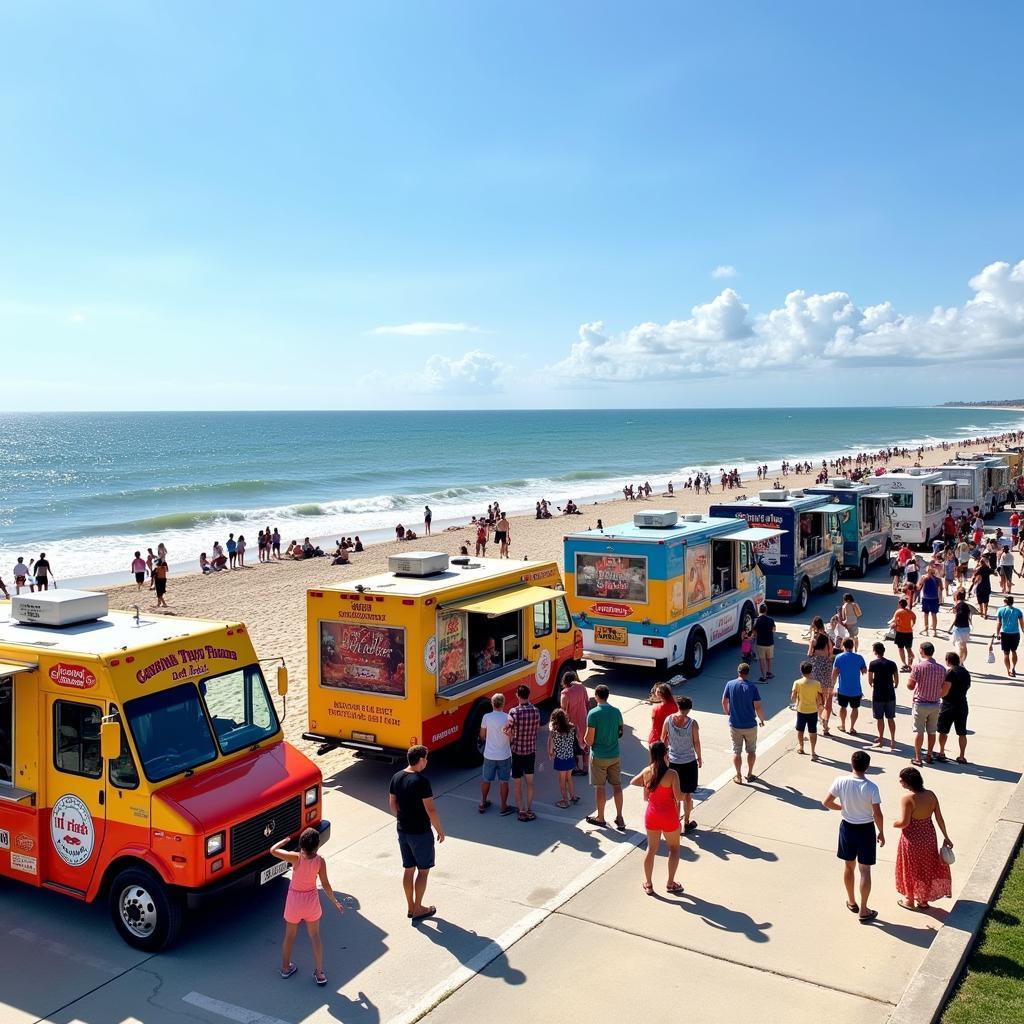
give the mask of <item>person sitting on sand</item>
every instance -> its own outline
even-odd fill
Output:
[[[357,553],[359,552],[363,552],[364,548],[360,538],[357,534],[354,539],[353,551]]]
[[[202,552],[199,557],[199,563],[201,571],[204,575],[211,574],[214,570],[210,563],[206,552]]]
[[[414,530],[406,529],[404,538],[406,541],[418,539],[418,536]]]
[[[400,523],[395,527],[396,539],[400,541],[404,540],[406,536],[406,531],[402,523]]]

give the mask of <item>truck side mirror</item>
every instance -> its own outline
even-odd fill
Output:
[[[286,666],[282,665],[277,668],[277,689],[280,696],[286,696],[288,691],[288,671]]]
[[[100,737],[101,755],[104,760],[109,761],[116,760],[120,756],[122,741],[121,727],[118,721],[102,721],[100,729]]]

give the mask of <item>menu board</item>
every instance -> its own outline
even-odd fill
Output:
[[[372,626],[340,622],[322,621],[320,625],[320,683],[323,687],[352,690],[401,697],[405,696],[405,630],[401,628]]]
[[[617,556],[605,554],[593,554],[577,553],[575,571],[576,595],[581,598],[606,599],[642,604],[647,604],[647,558],[639,556]]]
[[[442,690],[462,682],[468,678],[468,644],[466,630],[466,615],[461,612],[440,613],[438,620],[438,690]]]

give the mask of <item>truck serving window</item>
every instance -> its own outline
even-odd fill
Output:
[[[54,750],[55,766],[59,771],[98,779],[102,772],[102,762],[100,748],[100,733],[101,711],[98,706],[62,700],[54,702]]]
[[[185,683],[169,689],[155,692],[127,702],[124,710],[147,780],[157,782],[214,760],[217,755],[216,748],[198,691],[193,683]]]
[[[222,754],[229,754],[275,734],[279,725],[259,666],[251,665],[206,680],[204,698]]]
[[[891,503],[894,508],[912,508],[914,504],[914,498],[913,493],[907,492],[893,492],[891,499]]]

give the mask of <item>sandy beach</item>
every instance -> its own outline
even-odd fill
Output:
[[[197,572],[169,578],[167,613],[247,623],[260,657],[285,657],[291,680],[286,727],[287,738],[305,747],[300,735],[306,727],[306,675],[305,596],[307,588],[335,585],[386,570],[388,555],[413,549],[443,551],[455,557],[464,543],[473,553],[476,527],[467,526],[442,530],[410,542],[391,541],[368,545],[363,553],[351,554],[351,565],[333,566],[329,557],[298,561],[286,560],[252,564],[245,569],[205,576]],[[531,515],[511,516],[511,555],[517,559],[561,561],[563,536],[596,527],[599,517],[606,526],[630,520],[636,510],[667,507],[682,513],[706,512],[711,504],[770,487],[775,479],[790,489],[813,485],[820,465],[809,474],[770,475],[767,481],[745,478],[741,489],[723,490],[715,479],[710,494],[698,494],[675,481],[675,494],[670,497],[661,493],[667,481],[652,481],[653,493],[648,501],[609,500],[580,507],[583,514],[538,520]],[[137,603],[147,614],[157,612],[154,591],[137,592],[133,583],[105,588],[110,596],[111,607],[132,610]],[[952,458],[957,449],[991,443],[991,439],[962,443],[945,451],[925,452],[924,465]],[[889,469],[916,463],[916,452],[906,459],[891,459]],[[497,556],[497,546],[490,542],[487,556]],[[336,751],[329,759],[346,758],[350,755]],[[563,500],[555,495],[551,510]]]

